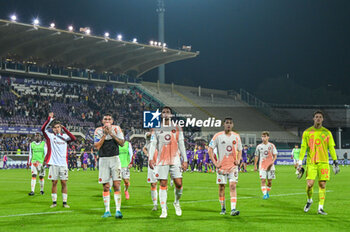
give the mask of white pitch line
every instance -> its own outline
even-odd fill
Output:
[[[181,201],[181,205],[183,204],[196,203],[205,202],[209,202],[218,201],[218,199],[210,199],[206,200],[190,201]],[[269,196],[278,197],[285,196],[298,195],[302,195],[307,193],[305,192],[299,193],[291,193],[285,194],[271,195]],[[145,204],[141,205],[125,206],[122,206],[122,208],[134,208],[138,207],[153,206],[153,204]],[[241,199],[247,199],[260,198],[256,196],[257,197],[239,197],[238,200]],[[93,208],[90,210],[102,210],[105,208]],[[333,192],[333,190],[326,190],[326,192]],[[167,205],[169,205],[174,204],[168,202]],[[319,192],[313,192],[316,194]]]
[[[8,215],[0,216],[0,218],[10,217],[25,216],[39,215],[48,214],[56,214],[61,213],[74,212],[72,211],[57,211],[55,212],[46,212],[32,213],[24,214]]]

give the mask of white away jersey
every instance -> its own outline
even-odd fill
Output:
[[[157,160],[156,165],[180,165],[181,163],[180,154],[182,157],[184,162],[187,162],[187,157],[184,142],[184,138],[182,129],[180,127],[176,126],[163,127],[163,124],[161,128],[156,128],[151,138],[151,142],[149,152],[149,158],[151,161],[154,157],[154,155],[157,155]],[[156,154],[156,150],[158,150],[158,154]]]
[[[70,133],[66,128],[62,127],[62,129],[66,134],[60,133],[62,134],[55,134],[51,132],[47,131],[50,124],[53,120],[50,116],[41,128],[41,129],[44,136],[46,140],[47,148],[47,154],[45,158],[46,163],[50,165],[55,165],[60,166],[67,167],[68,163],[68,142],[73,141],[75,140],[75,136]]]
[[[216,133],[212,139],[209,145],[213,150],[217,149],[216,155],[219,163],[220,162],[221,162],[221,166],[219,170],[223,172],[223,173],[227,173],[231,172],[235,168],[234,161],[238,159],[238,152],[243,150],[242,149],[242,145],[241,140],[239,134],[235,133],[236,132],[231,131],[229,135],[226,135],[224,131],[223,131]]]
[[[277,150],[274,144],[270,143],[264,144],[262,143],[258,145],[255,152],[255,156],[259,156],[260,159],[259,164],[259,170],[265,170],[265,172],[272,163],[270,170],[275,170],[275,168],[273,162],[273,155],[277,155]]]

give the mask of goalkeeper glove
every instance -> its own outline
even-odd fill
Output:
[[[305,169],[301,166],[298,167],[298,172],[297,179],[301,179],[305,171]]]
[[[335,175],[339,173],[340,171],[340,169],[338,165],[338,161],[336,160],[334,160],[333,163],[332,167],[333,165],[333,171]]]

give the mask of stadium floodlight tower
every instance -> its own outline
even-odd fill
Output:
[[[157,0],[158,2],[158,7],[156,11],[157,11],[158,15],[158,41],[162,44],[164,44],[164,15],[165,9],[164,0]],[[158,79],[160,83],[165,83],[165,65],[163,64],[164,65],[160,65],[158,69]]]

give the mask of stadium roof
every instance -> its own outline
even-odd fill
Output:
[[[117,40],[114,39],[63,30],[47,27],[38,26],[10,21],[0,19],[0,58],[8,58],[23,62],[33,62],[43,66],[51,65],[95,70],[99,72],[111,72],[115,74],[132,73],[133,76],[139,76],[148,71],[160,65],[172,62],[196,57],[199,53],[171,49],[162,47]]]

